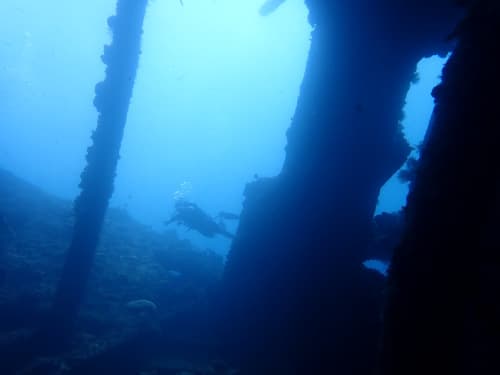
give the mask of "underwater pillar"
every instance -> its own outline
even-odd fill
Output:
[[[75,220],[72,241],[67,252],[66,260],[56,294],[52,309],[50,329],[56,329],[58,334],[68,337],[81,304],[92,266],[104,218],[112,192],[121,143],[139,60],[143,22],[148,0],[117,0],[116,15],[109,18],[108,23],[113,35],[112,45],[105,46],[102,60],[106,66],[105,79],[96,85],[94,105],[98,112],[98,125],[92,136],[93,144],[89,147],[86,158],[87,165],[81,176],[81,192],[75,202],[74,208]]]
[[[279,177],[258,180],[248,185],[239,228],[227,260],[223,284],[223,348],[245,373],[366,375],[373,373],[377,365],[384,282],[363,268],[361,263],[370,257],[370,244],[373,237],[373,217],[381,187],[404,163],[410,151],[401,131],[402,108],[418,62],[421,58],[451,48],[443,42],[455,24],[457,16],[447,1],[423,1],[403,2],[354,0],[347,3],[330,1],[309,0],[310,19],[314,26],[309,57],[294,118],[287,134],[286,161]]]
[[[500,304],[498,299],[500,288],[500,241],[497,234],[500,223],[500,114],[498,110],[500,79],[498,68],[500,64],[500,2],[479,0],[456,30],[457,46],[444,69],[441,84],[434,89],[433,94],[436,103],[432,128],[422,151],[414,184],[409,195],[406,215],[407,229],[401,243],[396,250],[390,270],[381,362],[383,375],[415,374],[500,374],[498,358],[500,351]]]

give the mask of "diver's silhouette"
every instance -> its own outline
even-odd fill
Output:
[[[207,237],[213,237],[218,234],[233,239],[234,235],[228,232],[221,223],[217,223],[213,218],[206,213],[198,206],[194,203],[184,200],[180,200],[175,203],[175,212],[169,220],[164,223],[167,225],[176,222],[196,231]]]

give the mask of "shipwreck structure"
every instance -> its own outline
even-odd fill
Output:
[[[492,361],[492,335],[498,339],[498,299],[491,301],[493,290],[498,287],[498,239],[492,242],[491,229],[498,224],[498,157],[500,122],[494,112],[498,77],[494,72],[498,50],[499,4],[493,1],[461,2],[445,1],[331,1],[309,0],[310,19],[314,27],[310,54],[296,113],[288,133],[287,157],[282,173],[275,179],[258,181],[249,185],[240,227],[227,262],[224,288],[227,350],[251,373],[309,374],[372,374],[378,367],[388,374],[426,373],[433,363],[445,373],[461,373],[460,357],[469,346]],[[405,95],[419,60],[424,57],[454,51],[445,71],[443,84],[435,89],[436,112],[405,216],[405,234],[391,267],[389,288],[382,279],[361,269],[362,260],[379,255],[370,253],[374,212],[380,188],[404,163],[410,151],[399,129]],[[388,300],[383,331],[381,318],[386,295]],[[480,362],[472,353],[468,363]],[[468,257],[473,257],[472,270],[467,266]],[[481,345],[465,344],[480,339]],[[461,331],[466,320],[468,333]],[[467,18],[456,28],[464,13]]]
[[[430,373],[477,374],[500,373],[496,356],[500,351],[500,243],[497,235],[500,223],[500,118],[499,109],[500,3],[495,0],[334,0],[306,0],[314,27],[308,63],[294,119],[289,130],[285,164],[279,177],[254,181],[247,186],[244,208],[219,289],[210,302],[175,320],[160,322],[168,336],[141,332],[68,373],[109,373],[118,362],[120,374],[138,373],[140,364],[161,348],[177,350],[180,346],[168,339],[176,335],[197,332],[183,343],[188,351],[212,349],[245,374],[272,374],[401,375]],[[41,344],[65,342],[69,338],[84,295],[104,216],[113,188],[113,180],[140,52],[140,41],[147,0],[118,0],[117,14],[108,21],[114,40],[102,55],[107,67],[105,80],[96,86],[95,104],[100,116],[81,181],[82,191],[76,202],[73,238],[49,317],[36,339],[10,347],[0,368],[5,373],[14,373],[24,361],[40,354]],[[364,260],[380,255],[372,244],[375,208],[381,186],[406,162],[410,149],[401,132],[402,107],[418,61],[424,57],[452,52],[444,71],[442,83],[433,91],[436,103],[432,124],[418,162],[389,273],[388,280],[361,267]],[[284,0],[268,1],[260,12],[265,15],[278,10]]]

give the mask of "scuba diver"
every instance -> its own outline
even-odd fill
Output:
[[[235,236],[227,231],[222,223],[218,223],[194,203],[183,200],[178,200],[175,204],[175,212],[169,220],[164,223],[167,225],[176,222],[196,231],[207,237],[213,237],[218,234],[233,239]]]

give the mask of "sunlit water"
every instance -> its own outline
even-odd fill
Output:
[[[307,9],[301,0],[289,0],[270,16],[262,17],[258,11],[263,1],[203,0],[165,1],[155,0],[150,3],[144,25],[143,50],[123,142],[112,204],[127,210],[133,217],[157,230],[164,230],[164,222],[172,214],[174,201],[179,194],[195,202],[213,216],[222,210],[237,213],[241,210],[244,186],[256,176],[273,176],[279,173],[284,159],[285,134],[294,112],[309,48],[311,27],[307,21]],[[76,2],[24,0],[3,0],[0,4],[0,52],[2,59],[0,70],[0,165],[56,195],[73,200],[78,192],[79,175],[85,164],[84,156],[96,123],[96,112],[92,104],[95,84],[104,78],[104,66],[100,60],[103,46],[111,40],[105,21],[114,11],[115,2],[111,0]],[[433,106],[430,91],[437,81],[444,60],[436,57],[421,62],[419,69],[420,81],[408,93],[404,124],[407,139],[414,148],[422,141]],[[404,203],[408,188],[393,177],[382,190],[377,211],[397,211]],[[179,236],[189,238],[202,248],[208,247],[224,254],[229,247],[229,240],[222,238],[208,239],[179,227]],[[236,232],[236,222],[227,229]]]
[[[275,13],[267,17],[259,16],[260,0],[233,1],[229,0],[157,0],[150,3],[144,25],[143,50],[123,142],[112,205],[122,207],[138,220],[159,230],[165,229],[163,223],[172,213],[175,193],[185,182],[191,186],[186,196],[214,216],[221,210],[239,213],[244,187],[255,176],[272,176],[278,174],[284,158],[285,132],[293,115],[306,62],[311,28],[307,21],[307,9],[301,0],[290,0]],[[96,112],[92,105],[95,84],[104,78],[104,67],[100,60],[103,47],[110,39],[105,20],[114,13],[114,0],[98,0],[78,2],[23,0],[3,0],[0,5],[0,13],[4,19],[0,26],[0,52],[3,58],[0,73],[0,114],[1,118],[0,165],[59,196],[72,199],[78,192],[79,175],[84,166],[84,155],[96,122]],[[190,238],[199,245],[225,253],[230,243],[224,239],[210,240],[179,228],[179,234]]]

